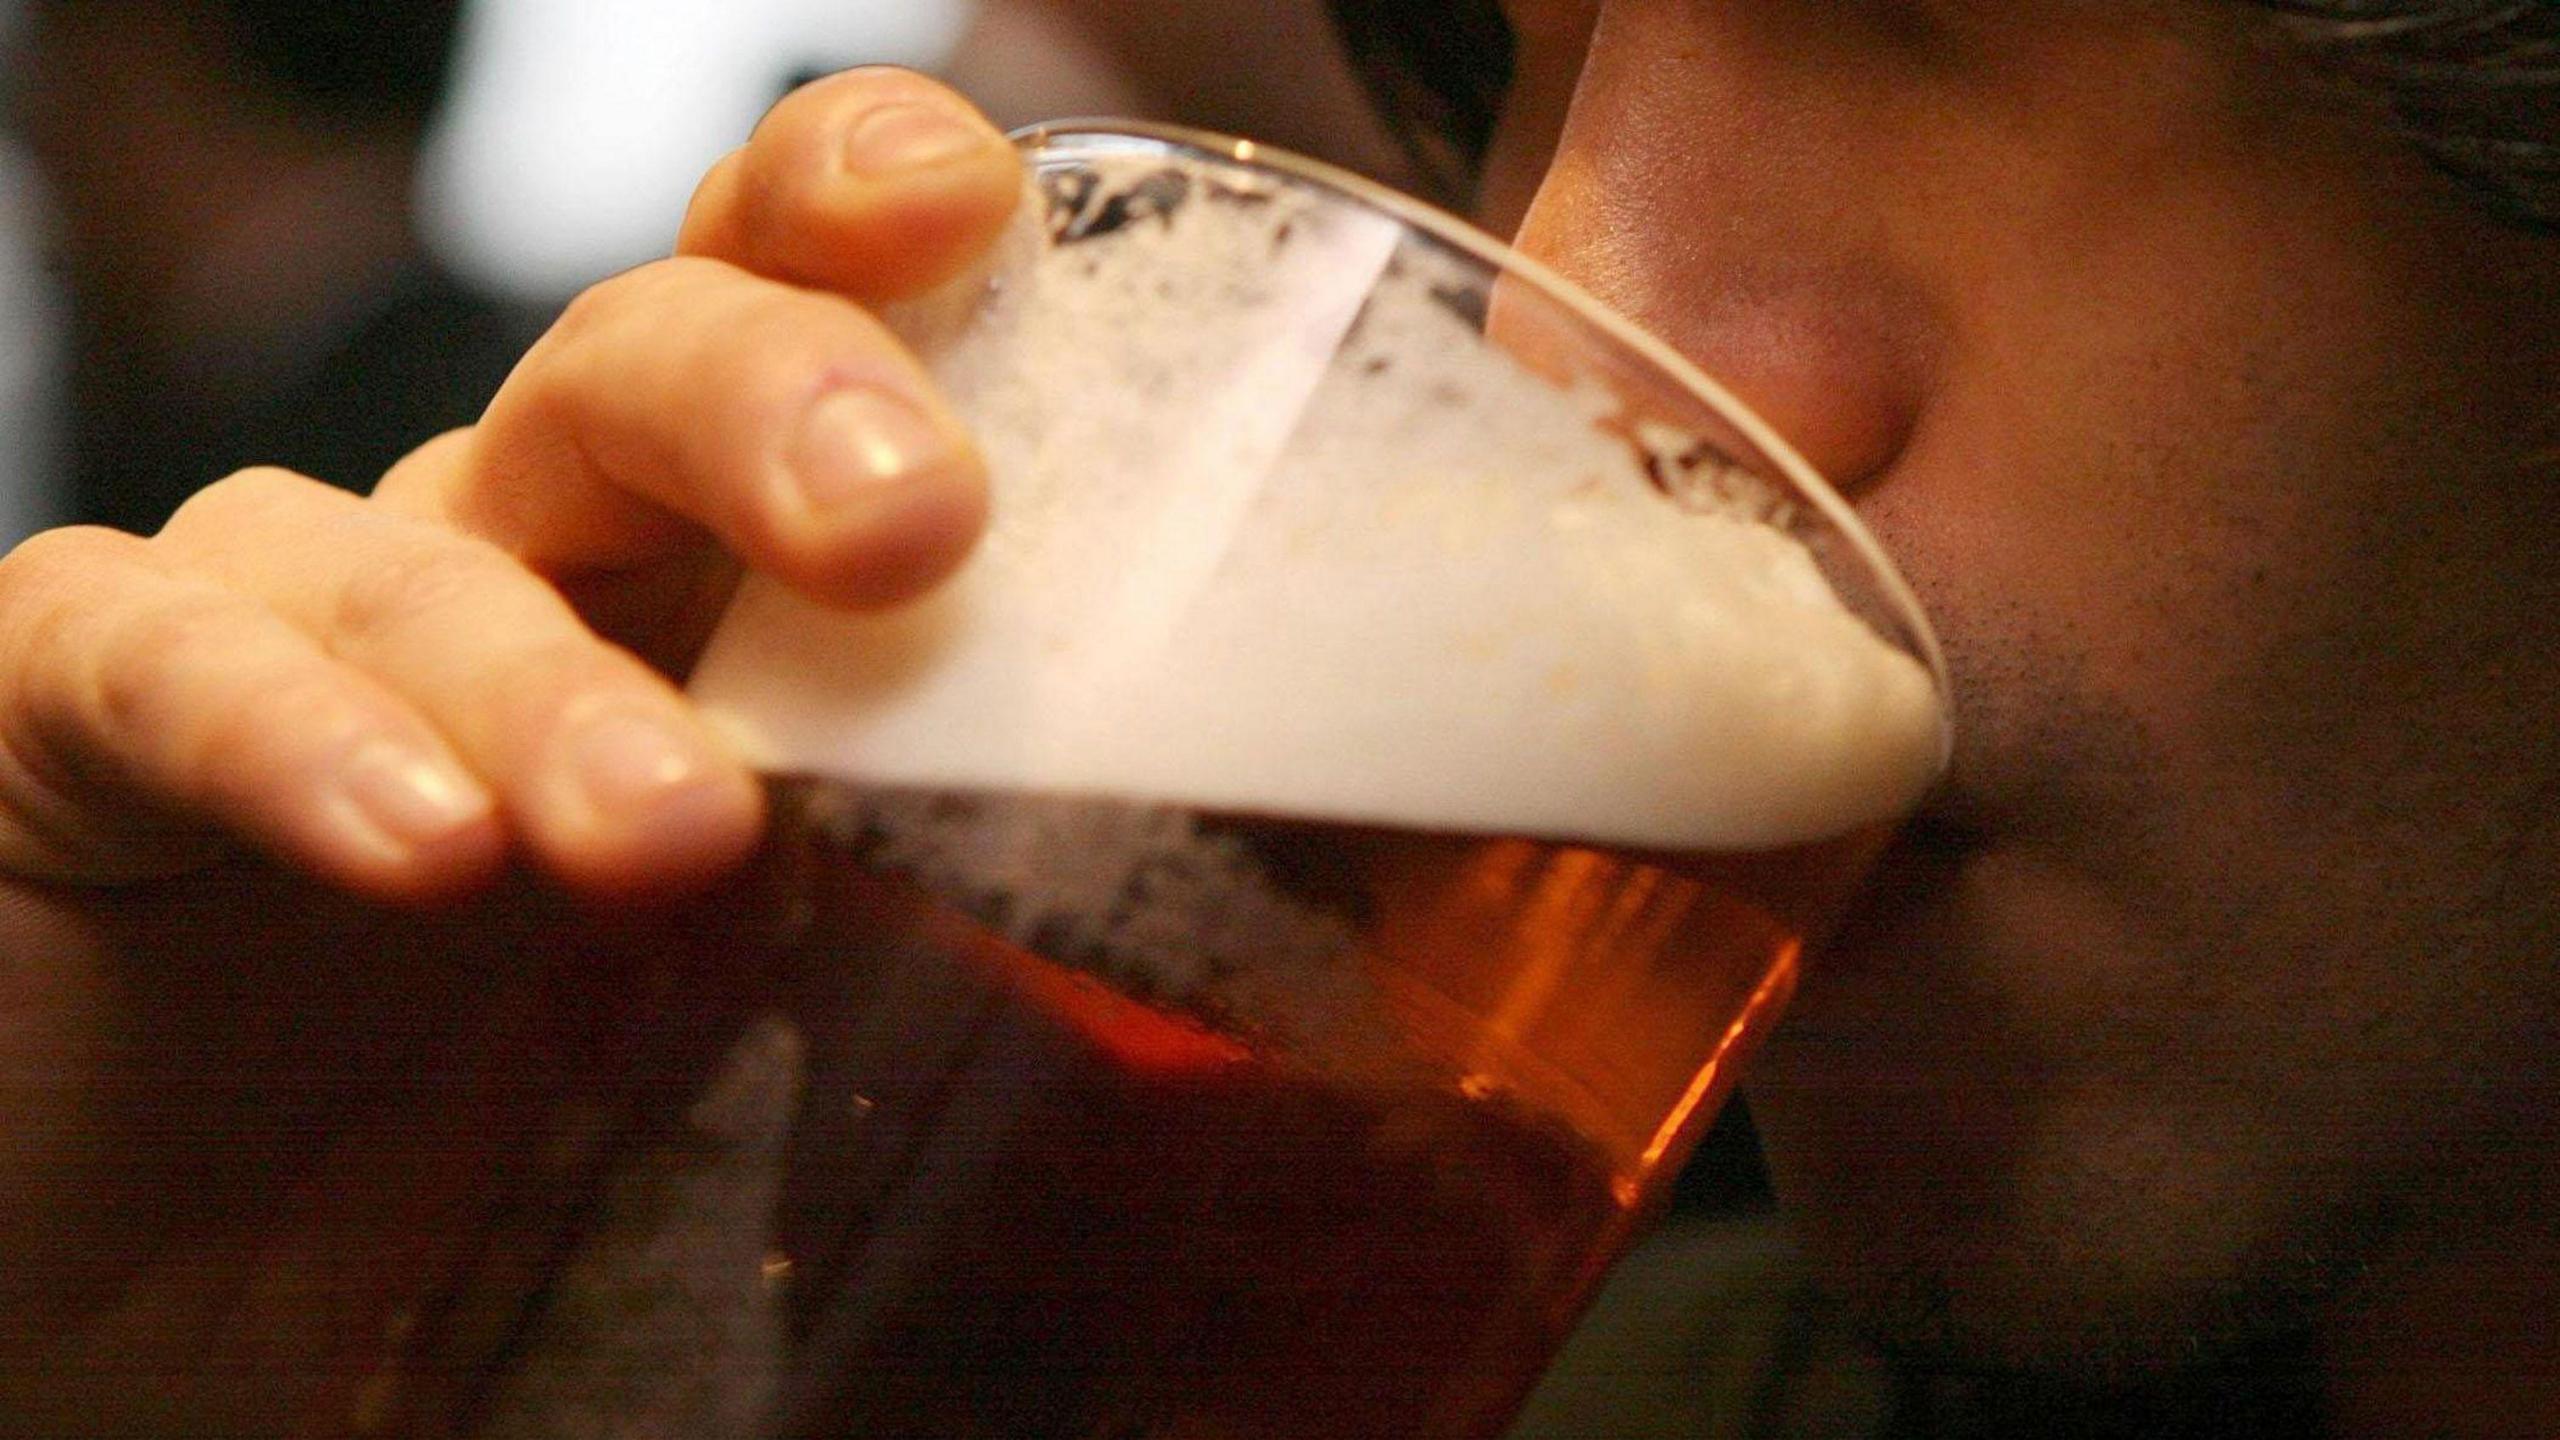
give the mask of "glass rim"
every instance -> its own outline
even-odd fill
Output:
[[[1941,772],[1950,761],[1953,743],[1953,687],[1935,627],[1901,571],[1844,497],[1790,442],[1746,403],[1694,362],[1559,272],[1450,211],[1336,165],[1277,146],[1197,127],[1112,116],[1070,116],[1028,124],[1009,132],[1007,138],[1028,156],[1051,143],[1083,137],[1131,139],[1194,152],[1205,158],[1273,170],[1283,176],[1340,194],[1468,255],[1500,272],[1519,276],[1583,322],[1672,378],[1753,443],[1847,543],[1873,576],[1884,600],[1895,610],[1940,696]]]

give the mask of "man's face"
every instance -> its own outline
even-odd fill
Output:
[[[1888,864],[1873,903],[1817,965],[1751,1088],[1783,1198],[1824,1270],[1904,1341],[1986,1362],[2138,1373],[2298,1319],[2350,1268],[2425,1230],[2503,1144],[2538,1124],[2509,1101],[2551,1081],[2550,838],[2555,593],[2553,396],[2560,393],[2560,241],[2499,228],[2349,100],[2262,47],[2239,5],[2065,0],[1518,0],[1519,75],[1485,188],[1487,209],[1540,252],[1732,384],[1849,492],[1933,610],[1958,679],[1959,756],[1952,784]]]

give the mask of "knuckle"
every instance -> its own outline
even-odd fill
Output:
[[[279,467],[260,466],[239,470],[196,491],[172,515],[161,533],[178,536],[265,520],[309,502],[316,492],[331,489],[316,481]]]
[[[622,272],[589,285],[570,298],[555,317],[534,353],[538,355],[573,344],[605,326],[631,285],[630,272]]]
[[[600,280],[579,293],[564,308],[549,332],[548,341],[556,348],[579,348],[600,336],[611,337],[636,318],[654,317],[707,278],[728,270],[722,262],[707,257],[686,255],[653,260]]]
[[[200,716],[182,743],[183,767],[216,786],[251,786],[273,766],[281,737],[289,734],[305,740],[351,728],[349,701],[343,686],[324,664],[316,663],[269,668],[254,685],[237,686],[227,704]]]
[[[288,469],[263,464],[233,471],[189,496],[180,511],[192,505],[197,510],[279,510],[319,495],[340,495],[339,490]]]
[[[137,537],[102,526],[72,526],[41,531],[24,539],[0,558],[0,614],[12,614],[33,605],[49,608],[59,602],[65,583],[91,579],[107,569],[136,560],[146,543]]]
[[[147,736],[163,732],[172,699],[188,692],[183,680],[192,670],[227,651],[223,642],[232,618],[220,607],[201,604],[161,603],[133,610],[96,645],[77,644],[76,652],[93,656],[83,710],[103,732],[123,736]]]
[[[568,628],[529,640],[514,659],[517,675],[529,691],[549,692],[554,698],[575,696],[604,687],[618,687],[648,673],[636,659],[601,638],[579,628]]]
[[[857,306],[841,298],[790,291],[778,291],[741,306],[705,369],[724,390],[723,414],[744,421],[751,432],[782,418],[773,406],[806,403],[833,380],[856,376],[902,381],[913,366],[904,348],[884,327]]]
[[[556,445],[577,441],[594,453],[642,448],[652,453],[696,448],[686,436],[759,435],[789,406],[806,400],[831,374],[846,371],[908,375],[915,367],[904,348],[877,318],[842,296],[794,289],[704,258],[662,261],[602,283],[575,302],[590,308],[563,323],[557,348],[524,368],[488,421],[498,443],[511,453],[545,439]],[[627,317],[647,317],[649,333],[633,342]],[[666,319],[679,313],[688,322],[671,330]]]
[[[11,662],[0,670],[0,732],[14,738],[6,749],[59,758],[87,753],[96,721],[94,672],[100,656],[109,652],[120,607],[101,600],[102,591],[113,600],[116,571],[138,569],[148,542],[122,532],[96,527],[65,527],[29,537],[0,559],[0,649]]]
[[[377,503],[398,513],[419,514],[423,499],[439,495],[447,479],[468,468],[480,432],[478,425],[448,430],[414,448],[391,465],[374,487],[373,496]]]
[[[340,587],[327,622],[335,643],[367,644],[471,607],[475,600],[511,579],[516,568],[496,547],[463,534],[440,535],[434,543],[408,545],[351,573]]]
[[[654,691],[659,683],[638,662],[596,638],[582,634],[565,634],[526,642],[494,662],[487,673],[493,694],[501,696],[514,719],[508,729],[523,735],[548,735],[575,724],[587,711],[639,690]]]
[[[577,435],[633,400],[633,377],[651,357],[665,358],[678,347],[699,343],[706,295],[715,293],[720,280],[738,273],[721,262],[697,255],[654,261],[597,282],[572,299],[502,387],[482,423],[509,449],[540,439]]]

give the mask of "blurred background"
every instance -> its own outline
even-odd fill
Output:
[[[945,75],[1007,125],[1066,114],[1132,114],[1241,130],[1395,179],[1402,156],[1371,117],[1314,0],[1149,4],[1142,0],[379,0],[0,0],[7,102],[0,138],[0,547],[49,522],[96,521],[148,533],[192,490],[248,463],[280,463],[359,490],[417,439],[470,419],[556,307],[588,282],[666,252],[695,178],[795,81],[856,63],[895,62]]]

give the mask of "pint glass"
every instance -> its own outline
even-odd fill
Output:
[[[1699,1136],[1869,858],[1942,768],[1949,736],[1937,650],[1910,596],[1835,494],[1716,384],[1540,268],[1447,218],[1330,169],[1221,137],[1117,124],[1057,125],[1024,137],[1038,199],[990,273],[896,316],[981,439],[995,490],[993,531],[952,584],[888,613],[830,614],[751,580],[704,657],[693,690],[769,772],[801,899],[781,988],[799,1096],[765,1261],[788,1353],[766,1415],[776,1436],[1477,1438],[1497,1433]]]

